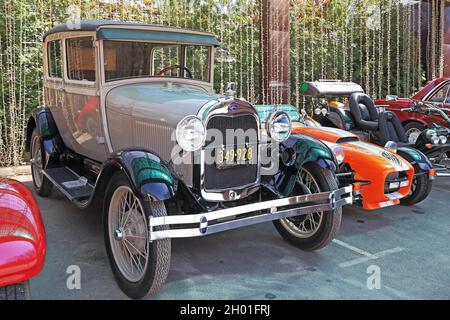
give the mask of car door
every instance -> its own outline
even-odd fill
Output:
[[[67,131],[67,124],[61,111],[65,100],[63,74],[64,70],[63,63],[63,40],[57,35],[53,35],[47,39],[44,48],[44,55],[47,59],[44,59],[44,95],[45,107],[50,109],[60,132],[63,133]],[[70,148],[72,148],[71,141],[67,141],[66,145]]]
[[[445,111],[450,115],[450,81],[446,81],[440,85],[425,99],[427,102],[431,102],[443,109],[449,109]],[[449,126],[440,115],[432,114],[428,116],[427,123],[438,123],[445,126]]]
[[[94,34],[74,34],[64,38],[65,58],[64,98],[63,111],[67,124],[67,128],[74,151],[82,155],[98,161],[102,161],[106,159],[107,154],[105,142],[105,138],[102,126],[100,111],[100,99],[98,93],[97,51]]]

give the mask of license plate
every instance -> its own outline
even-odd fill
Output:
[[[246,165],[253,162],[256,156],[256,151],[254,146],[243,146],[241,147],[228,147],[230,148],[225,147],[216,149],[216,156],[215,161],[217,168],[221,169],[238,166]]]

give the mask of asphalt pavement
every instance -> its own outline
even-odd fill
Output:
[[[450,299],[450,179],[441,178],[435,181],[433,192],[426,201],[413,207],[396,206],[372,212],[367,212],[355,207],[344,208],[342,225],[338,237],[326,248],[316,252],[302,252],[282,240],[271,223],[262,224],[201,238],[172,240],[172,261],[170,273],[165,287],[151,299],[375,299]],[[127,299],[116,284],[109,266],[103,239],[101,208],[93,208],[83,212],[74,206],[56,189],[50,198],[37,198],[43,217],[47,235],[47,255],[44,270],[31,281],[32,299]],[[80,270],[80,289],[68,285],[74,266]],[[32,189],[31,176],[23,176],[19,179]]]

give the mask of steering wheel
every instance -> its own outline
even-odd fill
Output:
[[[193,79],[192,73],[187,67],[180,65],[173,65],[160,70],[157,74],[157,76],[161,76],[165,75],[168,71],[175,71],[178,69],[183,70],[187,73],[187,77],[191,79]]]

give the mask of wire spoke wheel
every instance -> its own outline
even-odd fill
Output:
[[[124,277],[131,282],[137,282],[142,279],[147,269],[149,258],[149,233],[147,221],[144,210],[139,200],[128,186],[122,186],[116,189],[111,199],[111,203],[109,208],[108,223],[109,233],[112,252],[117,266]]]
[[[323,212],[313,212],[313,213],[299,217],[289,218],[281,220],[281,222],[286,228],[290,232],[297,237],[302,238],[308,238],[316,234],[320,227],[322,223],[323,216]],[[297,181],[301,183],[307,187],[311,194],[320,193],[320,188],[318,183],[310,172],[303,168],[297,175]]]
[[[405,132],[405,134],[407,138],[409,143],[411,144],[415,144],[421,133],[421,130],[417,128],[411,128]]]
[[[41,142],[39,136],[35,135],[33,137],[31,148],[31,164],[32,174],[34,181],[35,184],[37,188],[41,188],[43,183],[43,163],[41,146]]]

